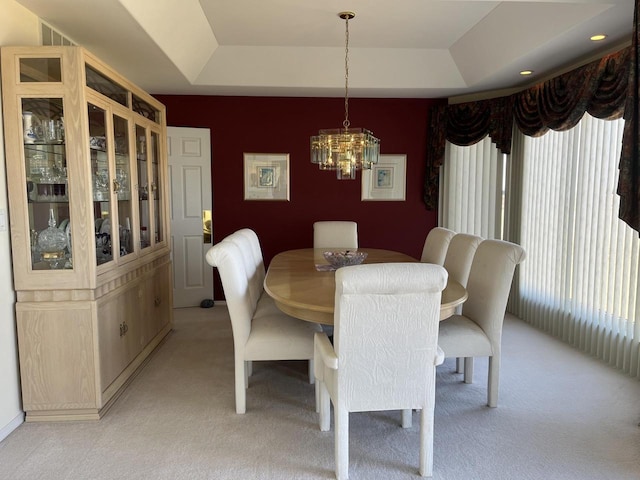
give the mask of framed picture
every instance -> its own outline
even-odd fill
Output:
[[[274,200],[289,201],[290,190],[289,187],[289,154],[244,153],[244,200]]]
[[[362,170],[362,178],[361,201],[405,201],[406,181],[406,155],[396,154],[388,155],[380,155],[378,163],[373,165],[371,169]]]

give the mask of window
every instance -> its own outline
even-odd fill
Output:
[[[482,141],[469,147],[462,147],[446,142],[445,160],[442,172],[440,202],[441,225],[454,231],[478,235],[484,238],[503,238],[505,189],[505,168],[506,156],[500,153],[488,136]]]
[[[616,193],[618,170],[624,123],[622,119],[614,121],[598,120],[586,114],[576,127],[566,132],[549,132],[539,138],[523,137],[521,243],[529,257],[520,267],[518,313],[520,317],[562,338],[566,341],[623,369],[635,371],[630,364],[631,356],[626,354],[630,342],[638,342],[636,327],[638,284],[638,264],[640,242],[637,233],[618,218],[619,198]]]
[[[624,121],[597,120],[587,114],[575,128],[565,132],[550,131],[538,138],[527,137],[515,129],[511,157],[505,162],[488,138],[470,148],[447,144],[446,158],[442,173],[440,207],[443,227],[484,236],[501,238],[501,234],[523,246],[528,256],[516,273],[509,309],[524,320],[633,375],[640,376],[640,360],[637,354],[640,337],[638,277],[640,250],[638,234],[618,218],[619,198],[616,193],[621,143]]]
[[[45,46],[49,45],[50,46],[54,45],[57,46],[71,46],[76,45],[72,41],[46,23],[41,22],[41,44]]]

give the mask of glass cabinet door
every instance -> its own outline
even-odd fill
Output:
[[[31,269],[37,270],[73,268],[70,212],[64,127],[64,107],[62,98],[23,98],[21,102],[23,137],[31,253]]]
[[[150,187],[148,165],[147,131],[143,126],[136,125],[137,168],[138,184],[139,218],[140,230],[140,249],[150,247],[150,201],[149,203]]]
[[[131,230],[132,207],[131,186],[131,176],[129,146],[129,122],[125,119],[117,115],[113,115],[113,122],[115,145],[115,169],[113,186],[113,190],[116,194],[117,204],[118,226],[119,233],[118,237],[119,243],[119,248],[118,253],[121,258],[134,252]]]
[[[161,204],[163,195],[159,164],[160,154],[159,150],[160,146],[159,139],[159,134],[155,132],[151,132],[151,152],[152,156],[151,160],[152,172],[153,211],[154,219],[154,243],[162,242],[164,239]]]
[[[93,203],[93,210],[95,234],[96,262],[98,266],[113,259],[112,249],[113,245],[112,239],[111,198],[110,190],[111,182],[109,167],[106,130],[106,122],[107,116],[105,110],[95,105],[88,104],[90,160],[91,164]]]

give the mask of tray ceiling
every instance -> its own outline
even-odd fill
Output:
[[[350,96],[431,98],[477,94],[481,92],[520,88],[630,44],[633,19],[634,0],[574,0],[558,1],[404,0],[393,2],[380,0],[320,1],[273,0],[17,0],[22,5],[80,45],[87,48],[143,88],[153,93],[290,96],[342,96],[344,92],[344,22],[336,14],[347,9],[357,13],[350,23]],[[596,33],[608,33],[608,39],[598,44],[588,39]],[[523,78],[517,73],[525,68],[535,71],[533,77]]]

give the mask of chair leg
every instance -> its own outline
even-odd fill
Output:
[[[315,383],[314,364],[314,360],[312,359],[310,359],[308,365],[309,384],[313,384]]]
[[[235,389],[236,411],[237,414],[244,414],[246,411],[246,387],[247,383],[246,366],[246,362],[241,358],[236,358],[235,363]]]
[[[497,407],[498,402],[499,382],[500,358],[500,354],[489,357],[488,382],[488,406],[493,408]]]
[[[464,358],[462,357],[457,357],[456,360],[456,373],[463,373],[464,367]]]
[[[434,371],[433,383],[427,395],[426,404],[420,413],[420,464],[419,471],[422,476],[431,477],[433,474],[433,452],[434,430],[435,387],[435,373]]]
[[[420,474],[424,477],[429,477],[433,476],[433,409],[425,408],[420,411]]]
[[[313,362],[311,359],[309,362],[309,374],[310,378],[312,370],[313,372],[315,387],[315,397],[316,404],[315,406],[317,414],[320,412],[320,403],[321,395],[320,386],[322,383],[324,378],[322,369],[324,365],[321,358],[319,362],[315,362],[315,358],[320,358],[320,354],[314,336],[314,355]]]
[[[473,357],[465,357],[464,360],[464,383],[470,384],[473,383]]]
[[[330,427],[330,397],[328,391],[324,382],[320,381],[318,382],[319,398],[319,425],[321,431],[329,431]]]
[[[412,424],[412,409],[406,409],[402,410],[402,428],[411,428]]]
[[[349,458],[349,412],[344,407],[334,404],[335,434],[335,467],[337,480],[344,480],[348,479]]]

